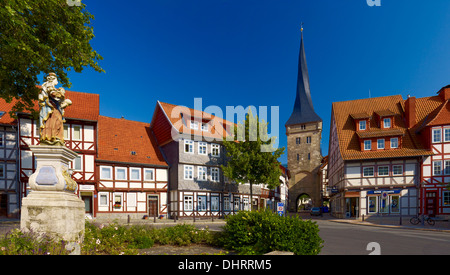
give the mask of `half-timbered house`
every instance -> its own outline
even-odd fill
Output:
[[[230,135],[234,125],[230,122],[201,111],[157,101],[150,127],[170,166],[169,173],[170,184],[169,189],[170,216],[178,218],[193,217],[220,217],[234,213],[240,210],[246,210],[264,208],[271,199],[271,192],[261,185],[253,185],[253,199],[249,196],[250,190],[248,184],[235,184],[224,178],[221,165],[226,165],[224,147],[221,140]]]
[[[332,214],[338,217],[360,217],[364,215],[414,215],[418,213],[419,203],[419,189],[421,181],[420,175],[422,158],[434,154],[424,146],[405,122],[404,104],[402,97],[398,95],[341,102],[333,102],[332,107],[328,164],[328,186],[337,192],[330,194]]]
[[[450,85],[443,88],[434,96],[421,98],[409,97],[404,103],[405,114],[406,122],[411,129],[411,134],[418,138],[426,149],[431,151],[433,155],[428,155],[423,158],[421,168],[420,209],[420,213],[432,216],[439,215],[450,216],[450,190],[448,189],[450,181]]]
[[[94,190],[96,181],[95,160],[97,153],[97,122],[99,114],[99,95],[95,94],[67,91],[65,96],[73,101],[73,105],[65,110],[64,137],[66,146],[70,149],[74,151],[79,155],[71,164],[72,176],[78,184],[78,194],[85,202],[87,216],[92,216],[93,212],[92,204],[93,196],[92,191]],[[27,112],[18,113],[18,128],[20,155],[20,165],[21,197],[27,196],[27,185],[29,176],[34,173],[36,165],[33,154],[29,147],[31,145],[37,145],[40,143],[39,138],[39,120],[34,118]],[[36,110],[38,108],[36,103]]]
[[[95,216],[99,218],[118,219],[125,219],[129,217],[133,219],[141,219],[145,217],[167,217],[168,209],[168,166],[161,153],[150,130],[150,124],[122,119],[99,116],[98,125],[98,157],[96,161],[96,169],[99,176],[97,188],[94,194]]]
[[[18,218],[20,207],[20,186],[18,178],[19,158],[17,140],[17,126],[14,118],[11,117],[9,113],[11,110],[12,104],[6,103],[4,99],[0,99],[0,218],[5,217],[9,217]]]

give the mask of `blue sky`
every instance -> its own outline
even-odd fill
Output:
[[[450,84],[450,0],[381,0],[380,7],[369,7],[365,0],[157,0],[107,1],[81,0],[95,17],[93,24],[95,37],[92,41],[92,47],[105,58],[99,63],[107,73],[98,73],[89,68],[80,73],[69,73],[72,84],[70,90],[100,94],[100,111],[102,115],[146,122],[150,122],[157,100],[194,108],[194,98],[202,98],[203,108],[215,104],[225,110],[227,106],[279,106],[279,146],[286,146],[285,124],[293,109],[296,89],[300,35],[300,24],[304,21],[304,36],[313,103],[316,111],[323,119],[322,152],[327,155],[332,102],[368,98],[370,92],[372,97],[401,94],[405,99],[408,94],[418,97],[432,96],[442,87]],[[279,161],[287,164],[286,153]]]

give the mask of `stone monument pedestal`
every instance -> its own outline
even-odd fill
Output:
[[[21,226],[21,230],[25,232],[30,231],[41,234],[45,234],[57,239],[62,239],[68,242],[83,242],[85,222],[84,217],[85,211],[84,202],[77,196],[73,193],[77,190],[77,183],[70,177],[69,168],[69,163],[78,156],[77,154],[64,146],[39,145],[30,147],[36,158],[37,166],[35,173],[30,176],[29,181],[29,185],[32,190],[22,201]]]
[[[62,239],[69,242],[82,242],[84,237],[84,231],[85,223],[84,218],[85,210],[83,201],[74,194],[64,192],[52,191],[32,191],[22,202],[21,225],[21,231],[30,231],[49,235],[56,239]]]

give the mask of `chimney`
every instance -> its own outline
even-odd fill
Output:
[[[442,88],[438,93],[441,98],[444,101],[448,101],[446,100],[450,99],[450,85],[446,85],[448,86]]]
[[[417,122],[416,119],[416,99],[415,97],[411,97],[409,96],[405,102],[405,110],[406,122],[406,126],[407,128],[411,128],[415,126]]]

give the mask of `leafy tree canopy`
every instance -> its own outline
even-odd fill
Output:
[[[69,6],[66,0],[0,0],[0,97],[9,102],[14,98],[19,100],[13,108],[12,113],[25,109],[32,110],[33,102],[38,97],[38,75],[42,73],[46,74],[53,72],[58,75],[58,79],[63,86],[70,88],[71,84],[67,75],[67,71],[73,70],[78,73],[82,72],[83,68],[89,66],[99,72],[105,72],[96,62],[103,59],[97,52],[92,49],[90,42],[94,37],[93,28],[90,23],[95,17],[86,10],[86,5],[76,6]]]
[[[227,165],[222,167],[225,176],[239,183],[250,183],[250,192],[252,197],[252,185],[262,183],[267,185],[270,190],[280,185],[279,178],[281,174],[279,158],[284,152],[284,147],[280,148],[273,148],[274,141],[277,137],[268,137],[268,123],[259,120],[257,116],[254,117],[249,107],[249,111],[247,114],[244,122],[237,125],[234,130],[234,141],[230,141],[224,140],[224,145],[226,149],[228,160]],[[267,147],[271,147],[272,150],[267,150]]]

